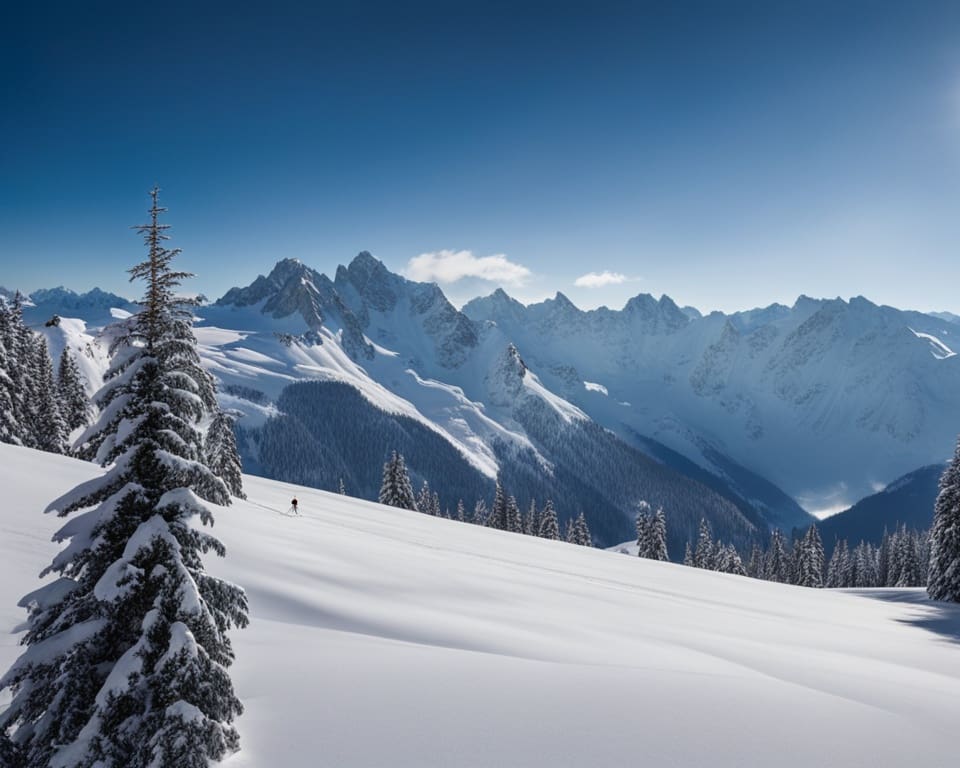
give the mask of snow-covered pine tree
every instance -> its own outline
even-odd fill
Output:
[[[389,460],[384,464],[382,485],[378,499],[379,503],[399,508],[417,511],[417,505],[403,455],[394,450]]]
[[[846,540],[842,539],[835,543],[833,553],[828,563],[825,585],[828,588],[838,588],[852,586],[844,582],[844,574],[848,557],[848,545]]]
[[[505,492],[498,477],[497,479],[493,506],[487,519],[486,526],[500,530],[509,530],[510,521],[508,515],[507,501]]]
[[[540,514],[540,518],[539,529],[537,535],[541,538],[556,540],[560,540],[560,529],[557,514],[552,502],[549,498],[545,504]]]
[[[187,274],[169,268],[176,251],[165,248],[156,189],[152,190],[151,223],[139,228],[149,249],[149,259],[130,270],[133,279],[145,278],[147,286],[143,312],[135,316],[100,399],[106,405],[91,437],[113,464],[106,474],[77,487],[47,508],[62,515],[78,512],[57,534],[57,541],[71,541],[47,569],[62,577],[24,598],[30,620],[24,641],[28,648],[0,681],[0,686],[13,689],[12,703],[0,718],[0,731],[11,730],[26,768],[114,766],[128,768],[204,768],[238,747],[238,734],[230,722],[243,710],[226,671],[234,657],[226,630],[247,624],[247,603],[242,589],[205,573],[200,555],[210,550],[224,555],[223,544],[191,523],[195,517],[210,525],[213,515],[201,499],[225,505],[231,499],[225,486],[202,461],[202,437],[199,427],[207,412],[188,359],[193,337],[182,335],[185,324],[174,290]]]
[[[928,595],[934,600],[960,602],[960,440],[959,440],[952,460],[941,477],[939,484],[939,493],[935,503],[932,529],[930,533],[930,554],[928,578]]]
[[[430,513],[434,516],[441,516],[441,505],[438,493],[434,492],[431,499],[431,509]],[[450,520],[449,510],[443,515]]]
[[[766,574],[764,578],[773,582],[790,583],[790,563],[783,534],[779,528],[775,528],[771,533],[770,543],[766,560]]]
[[[797,568],[796,583],[801,586],[817,588],[823,587],[824,552],[821,540],[816,525],[811,525],[797,547]]]
[[[19,422],[16,417],[13,367],[15,360],[13,353],[13,337],[10,314],[4,300],[0,297],[0,442],[16,444],[21,443]]]
[[[667,525],[666,516],[662,508],[658,508],[652,519],[652,523],[650,527],[650,549],[649,558],[660,561],[668,561],[669,557],[667,547]]]
[[[485,526],[488,524],[489,513],[484,499],[481,498],[476,501],[472,515],[471,522],[476,525]]]
[[[33,340],[32,352],[37,379],[35,383],[35,400],[31,409],[33,437],[32,444],[41,450],[53,453],[64,453],[66,449],[67,427],[60,410],[59,394],[54,377],[52,363],[45,338],[37,334]]]
[[[877,586],[889,586],[890,566],[890,559],[891,541],[889,533],[886,527],[884,528],[877,556]]]
[[[650,514],[650,504],[642,499],[637,505],[636,529],[637,537],[638,557],[643,558],[647,558],[651,550],[652,520]]]
[[[69,348],[65,346],[59,359],[57,377],[57,387],[61,409],[68,433],[85,426],[89,423],[91,415],[91,404],[85,390],[78,366]]]
[[[576,536],[576,532],[573,518],[567,520],[566,527],[565,525],[564,539],[562,539],[568,543],[575,544],[577,543]]]
[[[433,506],[433,500],[429,485],[427,480],[424,480],[417,498],[416,502],[418,510],[425,514],[434,515]]]
[[[462,499],[458,499],[456,511],[456,519],[460,522],[466,522],[466,516],[464,503]]]
[[[697,542],[694,552],[693,561],[695,567],[709,570],[713,570],[716,565],[715,550],[711,528],[709,522],[702,517],[699,528]]]
[[[342,496],[346,496],[347,495],[345,486],[344,481],[340,476],[338,484],[338,494]]]
[[[683,562],[684,565],[690,567],[696,567],[695,564],[694,555],[689,540],[685,546],[685,552]]]
[[[573,523],[573,543],[578,545],[592,547],[593,543],[592,536],[589,529],[584,513],[581,511]]]
[[[725,546],[718,542],[717,545],[717,552],[715,560],[715,570],[725,573],[746,576],[746,571],[741,558],[735,547],[731,544]]]
[[[247,498],[242,488],[242,467],[233,426],[235,420],[232,415],[218,409],[208,429],[205,441],[205,459],[208,466],[226,485],[232,495],[242,499]]]
[[[524,532],[522,511],[521,513],[516,497],[510,495],[507,500],[507,513],[508,530],[515,533],[522,533]]]

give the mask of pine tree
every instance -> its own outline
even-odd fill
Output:
[[[638,557],[643,558],[647,558],[651,549],[651,539],[652,533],[651,529],[650,506],[645,500],[638,503],[638,513],[636,519],[636,525]]]
[[[68,433],[85,426],[89,423],[91,412],[91,405],[86,393],[77,364],[70,352],[69,347],[65,347],[60,357],[57,375],[57,386],[62,412]]]
[[[563,540],[568,543],[573,544],[577,544],[577,536],[574,521],[572,518],[567,520]]]
[[[779,528],[775,528],[771,533],[771,538],[766,563],[767,567],[765,578],[773,582],[790,583],[790,565],[783,535]]]
[[[488,524],[489,513],[484,499],[481,499],[476,500],[471,521],[474,525],[485,526]]]
[[[711,529],[707,520],[703,517],[700,523],[697,542],[694,552],[693,561],[695,567],[704,569],[713,570],[715,567],[715,551]]]
[[[242,489],[242,467],[233,426],[234,417],[218,409],[206,434],[205,447],[206,463],[216,476],[223,480],[231,494],[242,499],[247,498]]]
[[[689,540],[685,546],[685,552],[683,562],[684,565],[690,567],[695,567],[695,561],[693,552]]]
[[[59,395],[54,378],[52,363],[45,338],[39,335],[34,338],[32,352],[37,379],[35,383],[35,401],[31,410],[33,435],[32,444],[41,450],[53,453],[64,453],[66,449],[67,426],[61,414],[59,402]]]
[[[930,551],[928,585],[928,595],[934,600],[960,602],[960,439],[958,441],[954,456],[941,478],[939,484],[939,492],[934,509],[933,523],[930,535]]]
[[[539,529],[537,535],[541,538],[553,540],[560,540],[560,531],[558,519],[556,511],[551,500],[549,498],[540,514],[540,520]]]
[[[347,495],[345,486],[344,481],[340,476],[338,484],[338,491],[339,495],[343,496]]]
[[[751,554],[746,567],[748,575],[753,578],[761,579],[765,578],[765,562],[763,550],[758,544],[754,544],[751,550]]]
[[[516,533],[524,533],[523,517],[515,497],[511,495],[507,500],[506,510],[508,526],[507,530]]]
[[[428,482],[424,480],[416,502],[418,510],[425,514],[435,515],[433,508],[433,499]]]
[[[797,570],[796,583],[801,586],[817,588],[823,587],[824,552],[816,525],[811,525],[799,545],[797,552]]]
[[[572,531],[573,537],[573,543],[578,545],[592,547],[593,543],[592,536],[589,529],[584,513],[581,511],[573,523],[573,527]]]
[[[486,526],[500,530],[509,530],[510,520],[508,513],[506,494],[498,477],[496,484],[494,503],[486,522]]]
[[[0,298],[0,442],[15,444],[21,444],[20,428],[15,409],[16,395],[14,389],[14,372],[15,358],[13,354],[13,340],[12,319],[5,302]]]
[[[849,562],[848,546],[847,541],[844,539],[839,541],[835,544],[833,553],[828,564],[826,580],[825,586],[829,588],[836,588],[853,586],[845,582],[845,576],[848,569]]]
[[[393,451],[390,459],[384,464],[382,485],[378,499],[379,503],[403,509],[417,511],[417,504],[405,463],[403,455]]]
[[[715,567],[716,570],[724,573],[746,576],[747,574],[739,554],[733,545],[724,546],[718,543],[716,550]]]
[[[79,512],[56,536],[71,542],[46,570],[62,577],[28,596],[29,624],[24,643],[32,648],[42,645],[49,652],[33,656],[28,649],[0,682],[13,690],[13,701],[0,722],[0,730],[12,729],[26,768],[46,767],[52,760],[63,767],[122,766],[131,768],[204,768],[238,747],[238,734],[230,723],[242,710],[226,670],[234,658],[226,630],[247,624],[247,603],[242,589],[206,574],[200,554],[211,550],[223,556],[223,544],[191,523],[194,517],[212,525],[212,515],[201,499],[227,505],[230,499],[226,486],[203,464],[200,425],[207,413],[189,362],[195,343],[173,291],[187,274],[169,269],[175,250],[166,249],[155,188],[150,223],[140,228],[149,249],[149,259],[130,270],[134,278],[146,278],[147,289],[143,312],[135,316],[99,398],[107,405],[90,436],[113,464],[103,476],[82,484],[49,506],[61,515]]]
[[[456,514],[456,519],[460,522],[466,522],[466,516],[464,503],[462,499],[459,499],[457,503]]]
[[[651,544],[649,558],[660,561],[668,561],[669,557],[667,547],[667,527],[666,516],[663,510],[658,508],[652,519],[652,524],[650,528],[651,534],[650,540]]]

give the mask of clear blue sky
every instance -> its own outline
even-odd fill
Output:
[[[131,226],[144,220],[149,186],[160,183],[183,266],[199,274],[191,288],[215,296],[264,272],[279,258],[295,257],[328,272],[363,248],[411,276],[437,278],[455,301],[502,286],[529,300],[561,290],[582,306],[620,306],[630,294],[664,293],[704,309],[732,310],[809,296],[858,295],[907,308],[960,310],[960,2],[859,2],[467,3],[273,3],[256,4],[26,3],[5,6],[0,42],[0,284],[29,290],[62,283],[82,291],[97,286],[132,295],[123,271],[142,255]]]

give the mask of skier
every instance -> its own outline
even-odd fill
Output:
[[[299,514],[298,507],[298,501],[296,497],[294,497],[291,502],[291,506],[292,510],[293,513],[298,515]]]

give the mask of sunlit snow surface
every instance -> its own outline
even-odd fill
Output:
[[[957,354],[957,353],[948,347],[945,343],[935,336],[931,334],[916,331],[911,328],[911,330],[917,338],[925,340],[929,342],[931,349],[931,353],[936,359],[941,360],[947,359]]]
[[[460,766],[781,766],[952,766],[956,759],[956,726],[960,712],[960,614],[957,607],[929,605],[918,590],[887,590],[850,594],[788,587],[493,531],[247,476],[248,501],[216,510],[216,533],[228,547],[227,559],[207,558],[210,571],[245,585],[251,602],[251,626],[232,633],[237,654],[232,676],[247,711],[239,721],[243,748],[226,766],[453,768]],[[53,497],[99,471],[88,464],[0,444],[0,475],[6,502],[0,511],[0,669],[18,655],[12,630],[25,618],[17,600],[40,584],[35,576],[58,549],[48,539],[62,521],[40,513]],[[302,518],[283,516],[293,492],[300,500]]]

